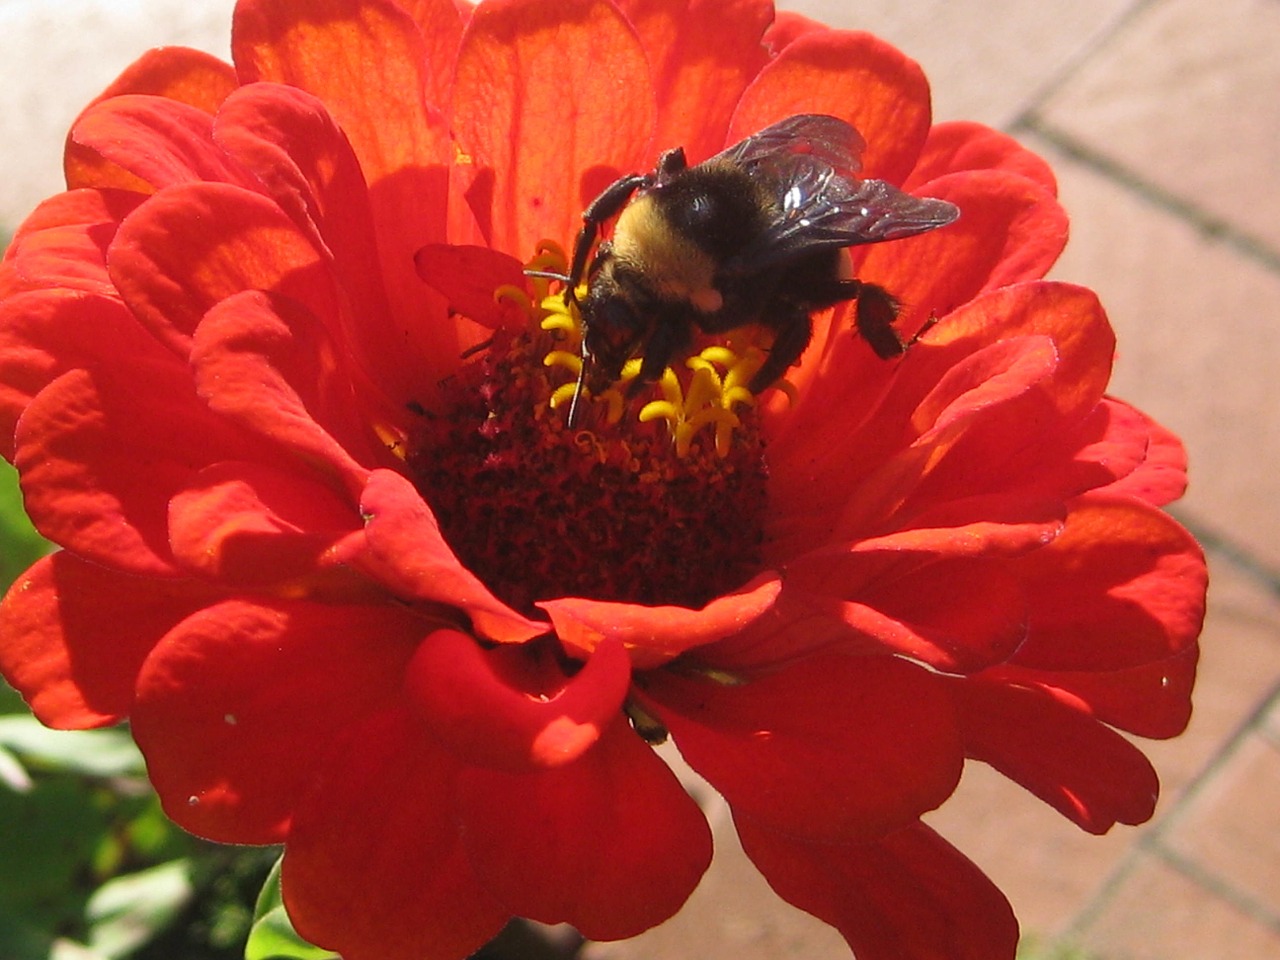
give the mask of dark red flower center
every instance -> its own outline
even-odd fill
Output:
[[[502,600],[526,613],[536,600],[570,596],[648,604],[674,604],[697,607],[745,582],[758,570],[766,496],[766,469],[761,438],[752,410],[737,418],[730,437],[707,428],[677,444],[671,424],[660,416],[643,423],[636,415],[650,397],[631,400],[621,418],[604,403],[587,403],[575,429],[567,428],[567,404],[552,405],[552,395],[563,386],[566,370],[543,362],[548,353],[564,347],[553,330],[501,335],[443,385],[443,403],[437,411],[421,413],[407,441],[406,461],[417,486],[436,515],[446,539],[460,559]]]

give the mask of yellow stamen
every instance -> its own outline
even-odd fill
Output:
[[[654,386],[662,399],[642,403],[637,415],[640,422],[665,421],[678,456],[686,457],[703,429],[711,430],[717,455],[723,458],[731,451],[734,433],[742,425],[734,409],[756,406],[756,398],[747,385],[768,356],[757,343],[763,332],[750,329],[731,333],[727,343],[709,345],[683,363],[688,372],[667,368]],[[526,269],[550,276],[528,277],[529,290],[518,295],[504,287],[494,294],[520,306],[530,316],[533,326],[554,338],[554,346],[543,356],[545,368],[564,371],[570,379],[553,387],[547,405],[556,411],[570,403],[577,392],[583,361],[582,347],[583,325],[576,301],[565,301],[563,280],[569,267],[563,247],[549,240],[540,241]],[[595,396],[583,389],[580,400],[603,404],[603,421],[608,426],[622,421],[633,391],[627,387],[638,376],[643,358],[635,357],[625,364],[617,382]],[[576,292],[578,301],[586,298],[589,285],[583,283]],[[782,380],[776,385],[793,398],[794,388]]]

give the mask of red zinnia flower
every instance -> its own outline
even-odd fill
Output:
[[[354,959],[462,958],[516,915],[576,925],[588,938],[630,937],[673,914],[712,856],[708,825],[649,743],[666,735],[729,803],[746,851],[781,896],[839,928],[860,957],[1012,957],[1017,926],[999,890],[918,818],[951,795],[966,757],[990,763],[1091,832],[1150,817],[1158,788],[1153,768],[1119,731],[1174,736],[1187,720],[1206,575],[1197,545],[1157,507],[1181,494],[1185,466],[1177,439],[1105,392],[1114,340],[1090,291],[1044,280],[1067,230],[1046,164],[1003,135],[970,123],[931,126],[927,85],[916,64],[875,38],[774,14],[768,0],[491,0],[472,10],[445,0],[241,0],[234,19],[234,67],[184,48],[148,53],[78,118],[67,143],[67,191],[42,204],[19,230],[0,269],[0,432],[39,530],[64,549],[22,576],[2,605],[0,666],[48,725],[85,728],[129,718],[169,815],[200,836],[238,843],[284,842],[283,897],[301,933]],[[547,237],[568,244],[586,203],[618,174],[650,169],[660,150],[682,144],[693,163],[775,121],[800,112],[841,116],[865,137],[864,174],[959,206],[959,222],[907,240],[859,248],[856,273],[900,297],[904,331],[939,321],[901,361],[882,362],[852,332],[848,306],[822,313],[789,388],[696,420],[688,396],[730,392],[731,375],[709,360],[624,409],[594,404],[578,432],[548,400],[569,379],[562,340],[517,266]]]

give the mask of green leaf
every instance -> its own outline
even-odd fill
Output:
[[[109,828],[109,817],[95,805],[91,787],[68,777],[34,782],[33,788],[22,794],[0,789],[0,822],[3,826],[3,853],[0,857],[0,909],[10,906],[27,920],[52,930],[80,915],[82,869]]]
[[[254,923],[245,950],[245,960],[338,960],[338,955],[307,942],[294,930],[283,905],[280,888],[280,863],[276,862],[259,895],[255,910]]]
[[[145,774],[145,765],[142,757],[127,731],[121,728],[80,731],[61,731],[48,729],[30,715],[0,715],[0,747],[25,759],[28,766],[38,766],[46,769],[96,777],[141,776]]]
[[[32,527],[24,512],[21,492],[17,480],[17,473],[7,462],[0,460],[0,589],[6,589],[18,575],[34,562],[49,551],[51,547]]]
[[[145,870],[123,875],[109,880],[96,890],[87,903],[86,916],[89,922],[89,947],[111,960],[127,956],[152,939],[173,921],[192,898],[194,891],[190,876],[190,862],[184,858]]]

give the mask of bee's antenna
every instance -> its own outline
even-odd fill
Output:
[[[555,280],[559,281],[567,286],[571,283],[571,278],[565,274],[558,272],[526,269],[523,272],[525,276]]]
[[[579,405],[583,392],[589,360],[589,355],[586,349],[585,336],[582,343],[580,368],[570,406],[566,423],[569,428],[573,429],[576,425]]]

